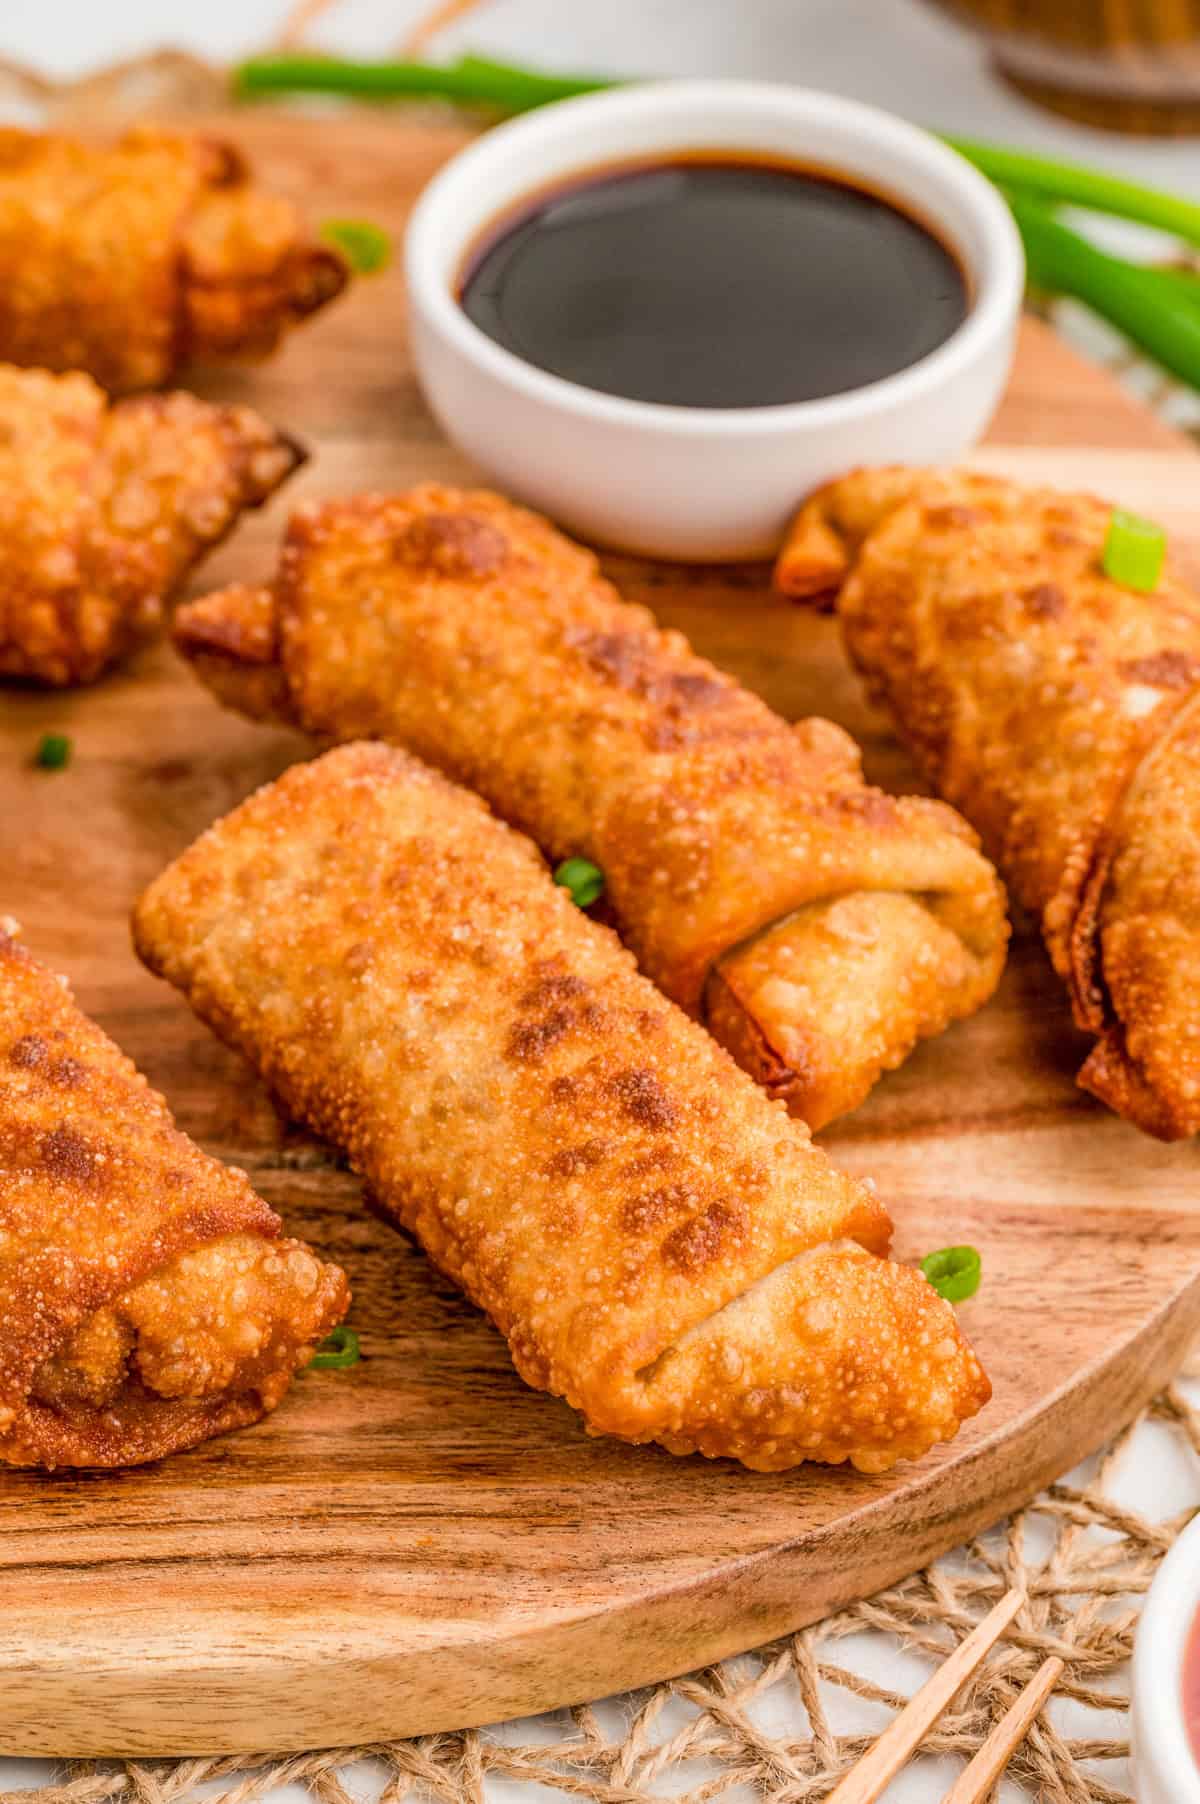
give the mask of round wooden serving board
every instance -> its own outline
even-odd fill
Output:
[[[133,1056],[203,1146],[242,1165],[291,1225],[347,1267],[366,1359],[353,1371],[308,1373],[270,1421],[152,1468],[104,1476],[0,1474],[0,1753],[161,1755],[355,1743],[501,1719],[665,1677],[788,1631],[909,1572],[1019,1504],[1111,1434],[1171,1374],[1200,1320],[1200,1147],[1156,1145],[1074,1089],[1082,1047],[1036,937],[1021,925],[1000,995],[980,1016],[925,1047],[826,1139],[836,1161],[875,1178],[896,1216],[900,1258],[956,1241],[982,1248],[986,1282],[961,1315],[993,1379],[995,1400],[949,1447],[883,1478],[816,1468],[776,1476],[589,1439],[568,1407],[522,1386],[499,1337],[408,1242],[365,1213],[357,1184],[317,1143],[279,1122],[256,1084],[130,952],[126,917],[138,890],[210,821],[307,749],[300,740],[223,714],[163,647],[90,692],[0,695],[0,909],[23,920],[29,946],[71,976],[80,1000]],[[359,286],[263,369],[207,382],[206,393],[245,399],[309,440],[315,459],[267,515],[249,522],[202,574],[201,587],[267,569],[287,507],[301,496],[472,475],[423,408],[406,354],[402,279],[397,269]],[[1031,322],[986,461],[998,469],[1096,488],[1188,532],[1200,467],[1188,446]],[[916,784],[883,723],[867,714],[829,623],[770,599],[763,569],[690,570],[612,559],[615,578],[790,716],[826,712],[860,736],[873,778],[901,790]],[[466,134],[399,114],[338,123],[251,112],[226,123],[271,182],[302,197],[317,216],[367,215],[397,229],[418,188]],[[65,773],[33,772],[29,756],[46,729],[71,734],[75,758]]]

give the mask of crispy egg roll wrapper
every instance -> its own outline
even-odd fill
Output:
[[[237,152],[224,142],[201,136],[137,128],[106,147],[60,135],[0,127],[0,359],[61,371],[83,369],[114,394],[163,386],[190,360],[267,354],[290,325],[323,305],[345,286],[346,268],[336,253],[312,241],[291,204],[256,187]]]
[[[0,922],[0,1462],[21,1466],[113,1467],[144,1463],[260,1418],[277,1405],[314,1346],[343,1315],[349,1299],[344,1275],[299,1242],[281,1237],[279,1217],[254,1193],[245,1175],[205,1155],[175,1126],[165,1103],[100,1028],[78,1010],[64,982],[16,942]]]
[[[950,1310],[918,1271],[885,1260],[891,1223],[870,1189],[834,1170],[804,1127],[766,1097],[711,1039],[647,981],[611,931],[583,915],[551,878],[532,844],[492,816],[482,801],[393,747],[360,742],[293,768],[206,833],[149,888],[135,911],[135,944],[150,967],[182,989],[200,1016],[253,1063],[290,1112],[343,1149],[377,1201],[494,1320],[526,1382],[568,1399],[594,1431],[780,1470],[807,1458],[881,1469],[948,1436],[987,1399],[988,1385]]]
[[[0,675],[60,686],[89,682],[156,630],[168,602],[196,561],[231,530],[243,510],[262,504],[302,461],[301,450],[245,407],[211,405],[183,392],[111,402],[86,374],[57,375],[0,364]]]
[[[499,496],[426,486],[406,495],[314,504],[293,515],[275,584],[268,590],[235,589],[191,605],[178,619],[176,643],[222,699],[254,715],[280,715],[328,741],[374,736],[400,744],[481,793],[502,816],[532,836],[554,861],[580,854],[600,865],[619,930],[647,973],[687,1011],[703,1019],[748,1070],[814,1127],[861,1102],[883,1070],[901,1063],[917,1041],[978,1008],[996,986],[1008,936],[1001,888],[966,826],[939,802],[891,798],[863,783],[857,746],[830,722],[810,719],[793,728],[601,579],[594,556]]]
[[[886,708],[934,786],[975,824],[1019,901],[1040,918],[1053,965],[1068,986],[1077,1023],[1097,1040],[1079,1082],[1149,1133],[1171,1140],[1200,1130],[1200,680],[1200,600],[1167,565],[1153,594],[1125,588],[1104,575],[1103,550],[1112,508],[1094,497],[1033,489],[971,472],[884,469],[858,472],[820,492],[801,510],[778,562],[779,587],[798,597],[835,596],[846,642],[874,700]]]

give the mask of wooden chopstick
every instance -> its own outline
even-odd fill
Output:
[[[1005,1714],[995,1725],[968,1765],[945,1795],[943,1804],[981,1804],[1003,1771],[1012,1753],[1024,1738],[1065,1668],[1062,1660],[1054,1655],[1047,1658]]]
[[[896,1773],[901,1769],[958,1690],[1010,1624],[1025,1601],[1024,1589],[1014,1588],[1008,1592],[912,1698],[866,1754],[829,1795],[825,1804],[874,1804]]]

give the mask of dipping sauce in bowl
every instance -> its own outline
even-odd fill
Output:
[[[968,286],[956,258],[935,233],[885,196],[831,172],[783,161],[699,150],[657,160],[586,171],[516,204],[485,230],[466,259],[458,290],[463,311],[487,336],[526,362],[589,389],[640,401],[696,408],[760,408],[844,394],[908,368],[942,345],[962,324],[969,306]]]
[[[405,256],[413,362],[432,412],[451,438],[502,489],[589,541],[661,558],[708,562],[771,556],[802,495],[858,464],[955,462],[992,416],[1011,360],[1023,289],[1021,244],[1007,203],[968,162],[915,126],[844,98],[776,84],[683,81],[618,88],[541,108],[490,130],[449,162],[424,190],[407,226]]]

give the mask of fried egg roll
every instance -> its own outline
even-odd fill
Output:
[[[948,1437],[987,1400],[988,1385],[949,1308],[917,1270],[886,1261],[891,1222],[871,1190],[834,1170],[802,1126],[769,1101],[709,1037],[637,972],[630,953],[554,884],[532,844],[494,818],[480,800],[391,746],[360,742],[293,768],[207,832],[149,888],[135,911],[135,945],[151,968],[176,984],[219,1035],[246,1055],[292,1114],[342,1148],[376,1200],[497,1324],[525,1381],[571,1402],[594,1431],[777,1471],[807,1458],[881,1470]]]
[[[0,365],[0,674],[59,686],[90,682],[159,626],[166,604],[196,561],[231,530],[242,510],[262,504],[302,461],[302,451],[247,408],[211,405],[183,392],[111,402],[86,374],[58,375]]]
[[[835,596],[849,654],[935,787],[973,822],[1020,902],[1038,916],[1055,970],[1068,986],[1077,1025],[1096,1039],[1077,1081],[1146,1132],[1171,1140],[1200,1131],[1200,640],[1200,600],[1167,565],[1153,594],[1124,587],[1104,574],[1103,551],[1112,509],[1094,497],[1027,488],[974,472],[882,469],[858,472],[820,492],[801,510],[779,560],[777,581],[797,597]]]
[[[0,359],[57,370],[83,369],[114,394],[163,386],[189,361],[269,353],[289,327],[339,294],[348,277],[342,258],[311,239],[290,202],[257,188],[232,145],[203,136],[137,128],[106,147],[60,135],[0,127]]]
[[[165,1103],[98,1026],[80,1012],[64,982],[16,943],[14,922],[0,921],[0,1464],[48,1467],[116,1467],[144,1463],[259,1419],[277,1405],[315,1345],[344,1314],[349,1298],[344,1275],[300,1242],[280,1237],[281,1222],[240,1173],[206,1156],[175,1126]]]
[[[222,699],[253,715],[281,717],[328,741],[372,736],[399,743],[481,793],[502,817],[531,835],[554,861],[581,854],[600,866],[618,929],[651,979],[712,1031],[754,1077],[815,1128],[855,1106],[918,1042],[978,1008],[997,984],[1008,938],[1002,890],[965,824],[937,801],[891,798],[863,782],[858,748],[844,732],[822,719],[791,726],[602,580],[594,556],[498,496],[425,486],[407,495],[313,504],[293,515],[274,585],[219,593],[183,610],[175,643]]]

